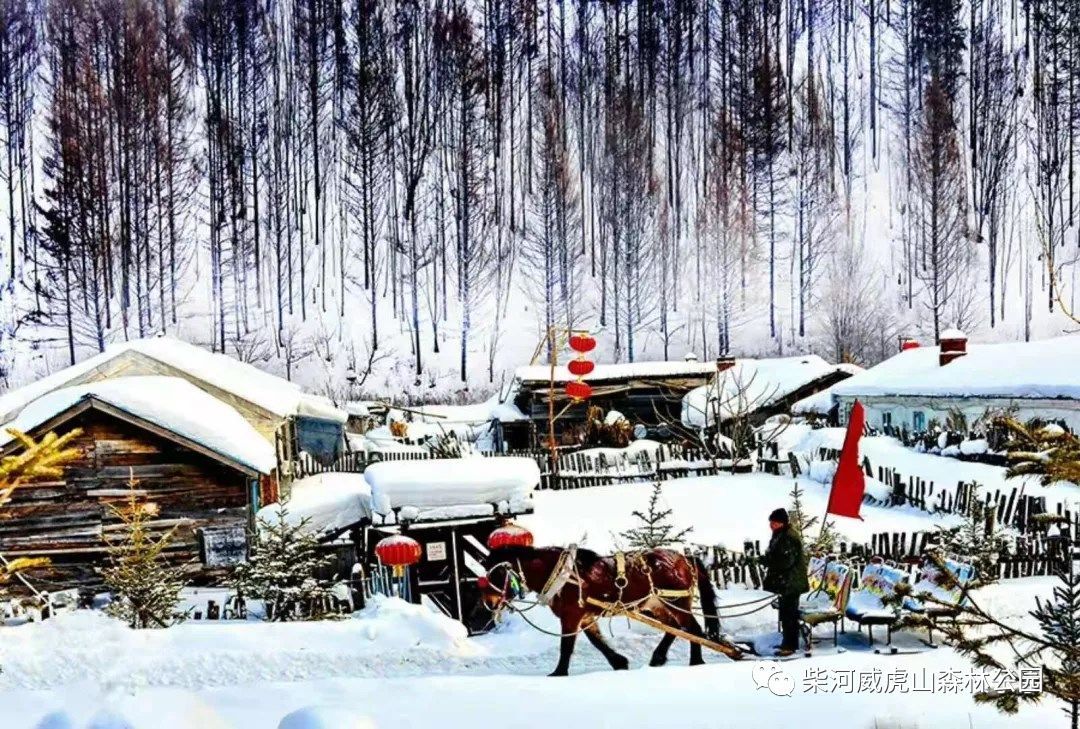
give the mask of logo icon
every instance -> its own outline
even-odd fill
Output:
[[[776,662],[763,662],[753,666],[752,677],[757,689],[766,688],[776,696],[791,696],[794,690],[795,682]]]

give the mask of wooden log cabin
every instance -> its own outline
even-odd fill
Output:
[[[290,467],[302,451],[322,463],[332,462],[344,447],[344,428],[348,415],[325,398],[305,392],[297,384],[221,353],[215,353],[169,336],[157,336],[109,345],[104,352],[53,373],[25,386],[0,395],[0,425],[16,417],[33,401],[57,389],[128,377],[163,376],[182,379],[231,408],[268,442],[276,447],[281,468],[269,485],[287,491],[291,473]],[[261,504],[277,500],[278,492],[274,490],[260,495]]]
[[[815,354],[797,357],[756,359],[725,357],[707,362],[692,360],[599,365],[584,380],[592,386],[593,394],[587,403],[571,405],[563,388],[574,377],[563,366],[554,369],[556,424],[556,437],[573,430],[583,421],[588,406],[595,405],[604,413],[617,409],[635,426],[644,426],[647,437],[658,440],[676,438],[715,422],[716,418],[709,405],[714,398],[720,401],[720,410],[729,410],[737,400],[746,408],[751,424],[758,425],[771,415],[789,412],[792,402],[825,389],[850,375],[847,369],[829,364]],[[552,373],[550,366],[537,365],[519,368],[516,373],[517,392],[514,401],[527,420],[501,423],[503,436],[512,449],[542,445],[547,435],[548,405]]]
[[[641,362],[622,364],[600,364],[584,379],[592,386],[592,395],[587,403],[572,405],[564,390],[566,383],[575,378],[563,365],[554,368],[554,397],[556,413],[561,413],[555,423],[557,437],[578,427],[585,419],[587,407],[594,404],[604,412],[617,409],[633,424],[654,428],[679,421],[682,398],[688,392],[709,382],[717,370],[716,362],[676,361]],[[553,375],[550,365],[532,365],[518,368],[515,374],[516,395],[513,402],[526,419],[501,422],[502,435],[511,449],[539,446],[546,440],[549,412],[549,393]],[[657,433],[650,433],[650,437],[659,437]]]
[[[193,582],[208,578],[214,570],[244,557],[245,535],[260,494],[275,467],[273,446],[234,410],[184,380],[164,377],[129,377],[57,390],[31,403],[8,426],[38,438],[51,431],[62,433],[78,428],[82,431],[74,443],[81,455],[56,480],[32,483],[19,488],[0,516],[0,552],[7,557],[48,557],[53,565],[30,576],[38,585],[50,588],[93,587],[101,581],[96,570],[106,562],[109,541],[121,537],[122,528],[109,506],[128,498],[130,487],[159,510],[149,527],[156,532],[177,528],[167,553],[170,559],[189,566]],[[15,455],[22,445],[5,432],[0,438],[0,455]]]
[[[169,336],[158,336],[109,345],[104,352],[51,374],[25,386],[0,395],[0,423],[7,423],[32,401],[59,388],[131,376],[165,376],[183,379],[235,410],[271,444],[284,424],[291,421],[337,424],[342,430],[348,414],[336,407],[326,398],[305,392],[297,384],[224,354],[213,352]]]

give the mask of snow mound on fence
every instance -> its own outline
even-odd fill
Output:
[[[339,707],[311,706],[296,710],[283,717],[278,725],[278,729],[376,729],[376,723],[369,718],[358,715],[355,711]]]
[[[280,511],[284,508],[287,523],[297,525],[306,520],[306,529],[314,533],[323,533],[337,531],[370,517],[372,513],[372,499],[371,488],[361,474],[331,472],[299,479],[293,483],[290,499],[283,505],[274,503],[260,509],[257,516],[260,521],[272,524],[277,522]]]
[[[233,408],[183,379],[163,376],[130,376],[64,388],[49,393],[28,404],[6,427],[26,432],[87,399],[97,400],[135,417],[165,429],[225,457],[267,475],[277,466],[273,446],[262,436]],[[6,432],[0,435],[0,446],[5,444],[13,438]]]
[[[540,471],[534,460],[522,457],[468,457],[453,459],[435,459],[408,461],[390,461],[373,464],[366,468],[364,477],[371,488],[373,510],[382,515],[390,514],[394,509],[409,508],[419,511],[477,506],[492,514],[492,507],[501,512],[510,511],[517,513],[531,510],[532,492],[540,482]]]
[[[474,655],[477,649],[468,640],[465,626],[423,605],[414,605],[398,598],[374,596],[365,608],[345,620],[286,623],[269,623],[257,621],[191,621],[163,630],[136,631],[99,611],[78,610],[41,622],[4,630],[4,640],[0,642],[0,689],[45,689],[88,681],[113,686],[162,686],[193,687],[240,684],[261,680],[301,680],[305,678],[355,674],[358,663],[372,667],[429,661],[440,662]]]

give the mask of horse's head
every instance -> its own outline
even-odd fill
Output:
[[[477,585],[484,603],[488,609],[495,611],[524,596],[526,591],[523,578],[514,565],[504,561],[493,565],[484,576],[478,578]]]
[[[529,555],[522,554],[530,548],[502,548],[491,553],[486,564],[488,569],[485,575],[478,578],[477,585],[485,606],[494,611],[500,609],[514,600],[523,597],[527,591],[523,571],[523,556],[527,561]]]

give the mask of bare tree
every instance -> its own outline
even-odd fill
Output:
[[[940,81],[933,77],[927,86],[913,162],[916,202],[912,214],[916,217],[917,226],[914,230],[920,252],[917,274],[924,288],[924,304],[929,314],[935,341],[944,327],[943,320],[952,314],[950,325],[963,326],[956,319],[959,312],[968,310],[965,301],[971,282],[966,277],[974,259],[966,224],[966,192],[963,168],[952,105]]]

